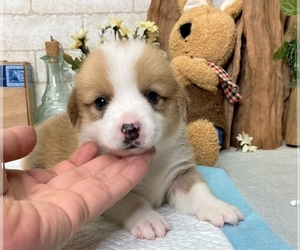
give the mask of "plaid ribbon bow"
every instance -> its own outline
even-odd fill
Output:
[[[220,83],[223,89],[225,96],[228,98],[229,102],[233,104],[239,101],[242,97],[240,93],[239,94],[239,89],[238,85],[235,84],[224,69],[221,67],[211,62],[207,62],[207,64],[215,70],[220,79]]]

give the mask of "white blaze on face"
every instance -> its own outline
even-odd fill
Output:
[[[144,95],[138,88],[136,66],[140,57],[144,51],[145,45],[137,42],[134,46],[121,45],[117,46],[115,44],[104,46],[102,49],[106,66],[109,83],[113,86],[113,96],[109,102],[104,114],[101,118],[93,122],[84,129],[85,133],[100,145],[105,147],[109,151],[119,155],[134,154],[138,154],[143,152],[155,145],[161,138],[164,127],[164,117],[158,112],[154,110]],[[134,126],[138,128],[138,138],[126,144],[124,134],[122,128],[124,124],[135,124]],[[131,150],[124,150],[131,146]]]

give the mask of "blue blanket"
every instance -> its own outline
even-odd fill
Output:
[[[202,174],[214,195],[222,200],[238,207],[244,216],[244,221],[242,221],[236,226],[226,225],[221,229],[235,249],[246,250],[292,250],[292,248],[270,229],[267,225],[249,205],[237,190],[223,169],[199,166],[198,169]]]

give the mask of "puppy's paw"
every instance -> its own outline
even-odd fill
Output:
[[[197,210],[196,215],[199,220],[209,221],[216,226],[221,227],[223,227],[225,223],[235,225],[239,222],[237,221],[243,220],[243,215],[239,210],[239,209],[235,207],[220,200],[213,198],[213,199],[202,204],[200,206]]]
[[[148,211],[145,213],[141,213],[139,212],[134,215],[126,222],[126,227],[130,229],[130,231],[136,238],[140,239],[144,239],[153,240],[157,237],[164,237],[167,231],[168,231],[172,228],[171,227],[167,220],[160,214],[152,209],[152,211]]]
[[[169,201],[170,205],[174,206],[178,211],[189,214],[195,215],[200,220],[209,221],[216,226],[221,227],[226,223],[236,225],[239,220],[243,220],[243,216],[241,212],[234,206],[228,204],[220,200],[212,194],[208,186],[204,182],[200,181],[192,186],[188,192],[184,192],[180,189],[175,187],[169,195]],[[178,181],[186,182],[186,179],[181,180],[179,179]]]

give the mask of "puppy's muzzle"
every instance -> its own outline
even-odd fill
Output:
[[[122,134],[124,134],[125,140],[129,140],[131,141],[136,140],[139,136],[139,130],[140,130],[138,125],[133,123],[129,123],[131,124],[123,124],[121,130]]]

